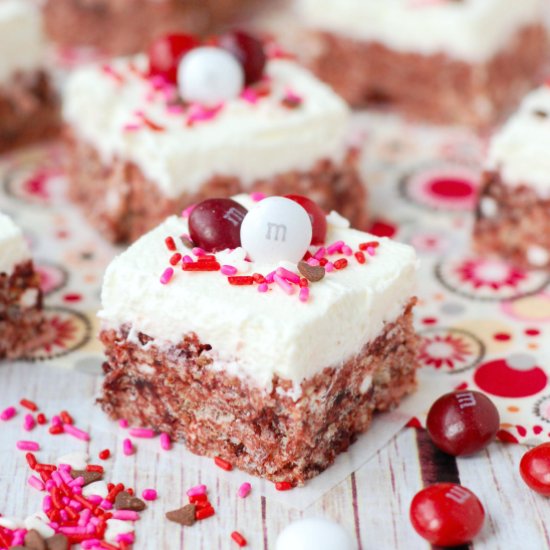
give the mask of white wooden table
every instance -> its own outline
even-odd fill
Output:
[[[435,450],[423,431],[407,428],[369,462],[304,512],[287,509],[260,496],[253,490],[247,499],[238,498],[224,476],[230,476],[213,467],[201,473],[200,479],[186,471],[186,464],[178,459],[178,445],[170,453],[142,450],[148,443],[138,443],[138,452],[130,458],[120,452],[124,433],[113,424],[111,431],[95,430],[94,419],[100,414],[93,402],[101,383],[98,377],[40,365],[17,363],[0,367],[0,407],[17,404],[22,397],[35,400],[50,417],[66,404],[80,427],[91,430],[92,440],[88,445],[66,435],[51,437],[43,427],[28,434],[21,429],[23,408],[12,421],[0,423],[0,511],[3,515],[24,517],[39,508],[40,495],[25,483],[29,473],[23,452],[15,450],[15,441],[24,437],[38,440],[43,446],[38,455],[42,460],[52,460],[67,452],[86,448],[93,457],[104,448],[115,450],[113,459],[105,462],[106,478],[134,486],[140,491],[148,487],[156,487],[160,498],[148,507],[137,524],[137,549],[205,550],[238,548],[229,535],[236,528],[246,537],[251,549],[273,549],[278,534],[288,523],[300,517],[315,516],[329,517],[341,523],[356,538],[359,549],[421,549],[430,547],[413,530],[408,519],[408,508],[413,495],[425,485],[438,481],[460,482],[474,491],[485,505],[487,517],[483,531],[472,546],[478,549],[540,549],[549,547],[550,501],[531,492],[523,483],[518,472],[518,463],[526,447],[493,443],[488,450],[470,458],[455,460]],[[186,528],[166,521],[163,514],[186,503],[185,490],[200,481],[208,486],[210,498],[218,512],[214,517]]]

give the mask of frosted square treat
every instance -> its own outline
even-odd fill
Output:
[[[550,159],[548,152],[550,145],[550,87],[546,85],[528,94],[517,111],[491,140],[477,208],[474,230],[474,245],[481,254],[494,253],[523,268],[550,268]]]
[[[53,136],[59,129],[59,102],[48,75],[44,69],[43,62],[45,44],[41,26],[41,16],[37,7],[29,0],[0,0],[0,152]]]
[[[257,203],[242,194],[229,202],[216,199],[197,205],[189,217],[172,216],[134,243],[108,267],[103,284],[100,337],[106,350],[105,377],[100,403],[109,416],[170,434],[197,454],[223,458],[241,469],[273,481],[300,484],[324,470],[369,427],[374,413],[394,408],[416,386],[417,338],[412,323],[417,258],[412,247],[349,228],[347,221],[333,212],[326,218],[328,225],[323,233],[324,216],[313,213],[313,232],[301,229],[310,221],[304,211],[305,222],[283,212],[293,201],[279,197],[266,198]],[[230,247],[216,252],[195,247],[197,230],[207,243]],[[240,240],[232,231],[241,224]]]
[[[538,80],[547,52],[547,33],[543,23],[545,1],[540,0],[444,0],[296,0],[303,22],[316,36],[316,46],[311,61],[312,70],[354,106],[384,105],[394,107],[412,118],[439,123],[458,123],[481,127],[489,125],[512,109],[525,92]]]
[[[37,347],[41,343],[43,334],[42,295],[39,276],[34,270],[29,249],[21,231],[9,217],[0,212],[0,358],[16,358]]]
[[[112,241],[133,241],[177,210],[208,197],[229,196],[243,191],[276,194],[296,193],[311,196],[327,211],[338,210],[360,227],[365,226],[367,209],[365,191],[357,171],[357,152],[345,141],[350,112],[345,104],[332,90],[295,62],[287,59],[268,59],[262,72],[255,82],[237,88],[237,92],[223,100],[211,101],[209,85],[203,91],[210,100],[207,104],[195,99],[185,100],[176,81],[167,80],[170,74],[152,76],[148,56],[138,56],[117,59],[108,64],[82,68],[74,73],[67,86],[64,108],[69,156],[70,195],[97,227]],[[187,54],[183,61],[196,54],[197,63],[191,71],[218,71],[224,86],[233,87],[235,57],[221,48],[199,47]],[[202,81],[194,72],[186,82]]]

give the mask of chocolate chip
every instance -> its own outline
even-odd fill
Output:
[[[140,511],[144,510],[146,506],[144,501],[130,494],[126,491],[122,491],[116,496],[115,501],[115,509],[120,510],[125,510]]]
[[[69,544],[68,539],[65,535],[61,534],[57,534],[45,540],[47,546],[47,550],[69,550]]]
[[[25,547],[31,550],[46,550],[47,548],[46,544],[44,540],[37,530],[32,529],[26,533],[24,541],[25,543]]]
[[[189,504],[179,509],[167,512],[165,515],[168,520],[179,524],[185,526],[192,526],[195,522],[195,512],[196,508],[194,504]]]
[[[324,278],[325,274],[325,268],[321,266],[312,266],[303,260],[298,263],[298,270],[308,281],[313,282],[317,282]]]
[[[182,235],[180,238],[183,244],[186,248],[191,249],[195,246],[193,242],[190,238],[185,235]]]
[[[534,111],[534,115],[540,118],[548,118],[549,114],[545,111],[541,109],[537,109]]]
[[[103,479],[103,474],[100,472],[81,470],[76,470],[72,469],[71,472],[71,476],[75,479],[79,477],[83,477],[84,481],[83,487],[89,484]]]

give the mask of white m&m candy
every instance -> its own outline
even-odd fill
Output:
[[[277,539],[275,550],[356,550],[357,546],[345,530],[338,524],[330,520],[319,518],[306,518],[290,524],[282,531]]]
[[[241,226],[241,245],[247,252],[251,260],[260,263],[277,263],[281,261],[300,262],[307,250],[312,238],[312,226],[310,218],[305,209],[293,200],[281,197],[269,197],[261,201],[246,214]]]
[[[220,48],[212,47],[199,47],[192,50],[183,57],[178,68],[178,85],[181,96],[185,101],[199,103],[205,106],[214,106],[231,99],[238,97],[244,86],[244,71],[238,60],[230,53]]]

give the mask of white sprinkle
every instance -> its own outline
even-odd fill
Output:
[[[530,245],[527,250],[527,259],[530,264],[537,267],[545,266],[550,258],[550,254],[547,250],[540,246],[536,245]]]
[[[89,484],[83,487],[82,491],[82,495],[86,497],[93,495],[99,496],[103,498],[106,498],[109,492],[106,482],[102,480],[100,480]]]
[[[60,457],[57,460],[57,464],[65,464],[69,465],[73,469],[78,470],[82,470],[86,469],[87,464],[89,461],[89,455],[84,452],[73,452]]]
[[[127,521],[120,520],[114,519],[110,519],[106,521],[107,527],[105,534],[105,540],[112,543],[117,542],[116,538],[118,535],[130,533],[134,532],[134,527],[132,523]]]

